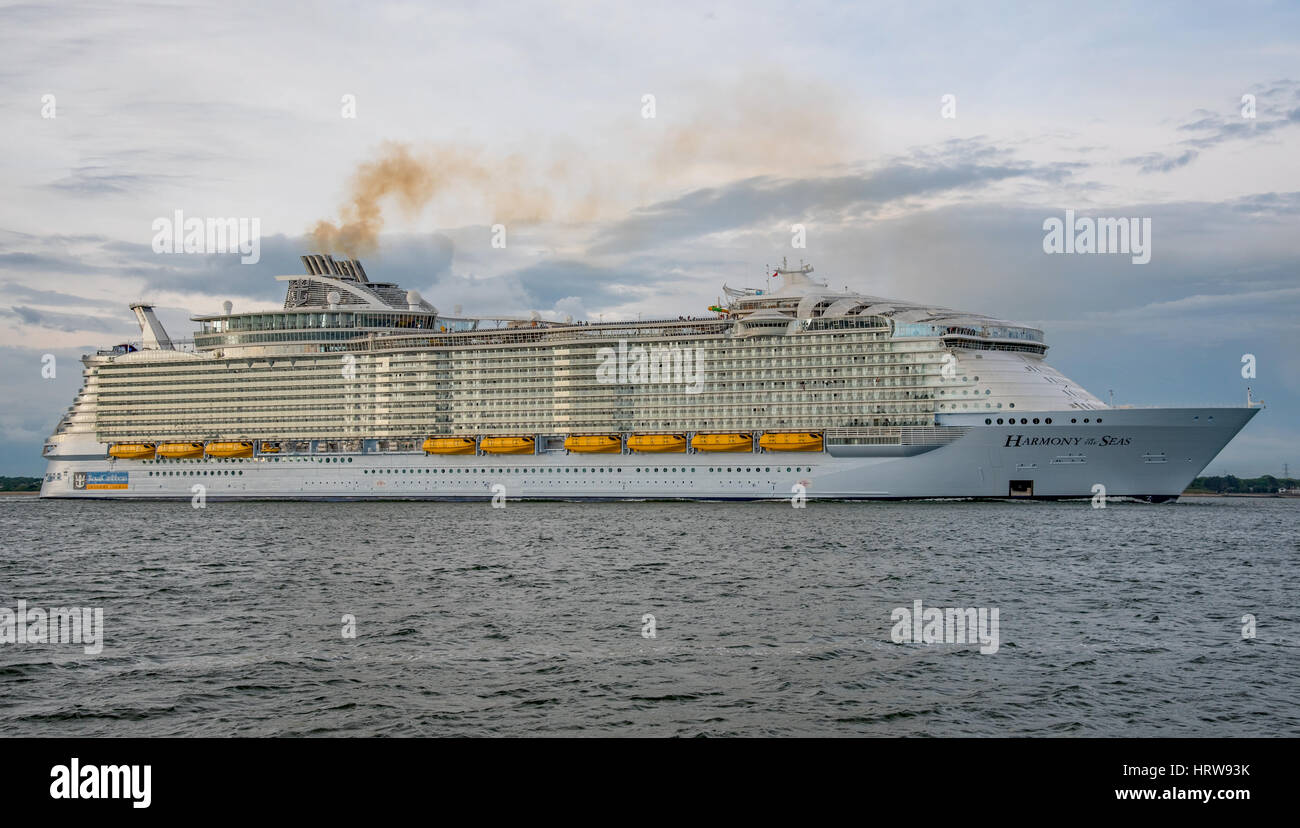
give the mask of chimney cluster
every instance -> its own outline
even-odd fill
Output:
[[[314,275],[335,277],[352,279],[363,283],[368,282],[368,278],[361,263],[358,259],[350,259],[337,261],[327,254],[311,254],[300,257],[308,273]]]

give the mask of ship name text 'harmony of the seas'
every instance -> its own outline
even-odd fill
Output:
[[[275,277],[288,285],[280,310],[199,315],[192,346],[172,342],[149,304],[133,303],[142,340],[84,356],[84,386],[44,446],[43,497],[353,499],[747,499],[1058,498],[1109,496],[1161,501],[1176,498],[1259,409],[1255,407],[1139,408],[1109,406],[1046,364],[1043,331],[977,314],[829,289],[807,266],[779,268],[779,290],[726,289],[728,301],[694,317],[599,323],[443,314],[413,291],[370,279],[360,262],[316,254],[302,257],[305,273]]]

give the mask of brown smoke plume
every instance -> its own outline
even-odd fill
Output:
[[[713,179],[712,184],[755,175],[780,176],[810,175],[831,165],[850,162],[864,148],[848,123],[856,107],[844,100],[840,91],[801,79],[793,79],[773,70],[752,73],[732,84],[701,90],[681,119],[671,119],[650,160],[658,176],[670,175],[680,180]]]
[[[318,249],[356,255],[374,250],[384,223],[382,204],[387,198],[395,199],[406,214],[414,216],[448,185],[462,179],[482,177],[483,172],[474,159],[462,151],[442,150],[433,152],[427,157],[417,157],[407,145],[390,142],[383,145],[378,159],[361,164],[352,177],[350,200],[341,208],[339,224],[324,219],[317,223],[311,234]]]
[[[629,118],[610,130],[621,157],[595,158],[589,147],[567,145],[549,152],[486,158],[480,150],[455,146],[414,147],[393,142],[383,144],[377,157],[360,165],[352,177],[349,196],[336,222],[322,219],[310,233],[319,249],[352,256],[374,251],[385,222],[384,203],[391,200],[411,219],[432,203],[453,193],[484,206],[494,222],[526,224],[559,220],[583,222],[612,217],[682,190],[710,186],[752,175],[803,175],[849,159],[846,154],[861,150],[861,142],[848,135],[842,114],[847,108],[834,91],[768,73],[747,77],[738,83],[693,95],[689,111],[674,106],[659,130]]]
[[[385,224],[384,202],[394,200],[408,218],[413,218],[431,203],[453,191],[483,203],[495,222],[530,224],[553,219],[559,215],[551,193],[516,155],[485,162],[477,150],[462,147],[436,146],[418,149],[394,141],[383,144],[377,157],[360,165],[351,180],[349,199],[340,210],[340,221],[320,220],[310,233],[318,249],[350,255],[372,252],[377,246],[379,234]]]

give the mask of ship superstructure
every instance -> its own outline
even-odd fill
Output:
[[[86,356],[82,391],[47,443],[45,496],[188,497],[195,484],[214,497],[473,497],[754,498],[805,496],[838,498],[1090,496],[1099,482],[1113,494],[1164,500],[1177,495],[1257,409],[1114,409],[1044,363],[1046,340],[1038,328],[961,311],[834,290],[813,277],[811,266],[777,268],[778,290],[724,288],[730,301],[701,316],[599,323],[444,314],[412,290],[371,280],[359,261],[304,255],[304,273],[277,277],[288,289],[280,310],[198,315],[192,349],[174,344],[147,304],[134,304],[142,342]]]

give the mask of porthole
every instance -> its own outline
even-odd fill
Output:
[[[1102,423],[1102,419],[1101,418],[1097,418],[1097,423],[1100,424]]]
[[[1039,418],[1033,418],[1032,421],[1033,424],[1039,424]]]
[[[1089,418],[1085,418],[1084,421],[1084,423],[1088,423],[1090,422]]]
[[[998,418],[997,420],[997,424],[1002,425],[1004,421],[1003,420],[1002,418]]]
[[[992,422],[991,418],[986,418],[985,421],[986,424],[991,424]]]
[[[1077,418],[1071,418],[1071,422],[1072,424],[1077,423]]]
[[[1045,423],[1050,425],[1051,423],[1052,425],[1052,417],[1051,419],[1050,417],[1045,419]]]

